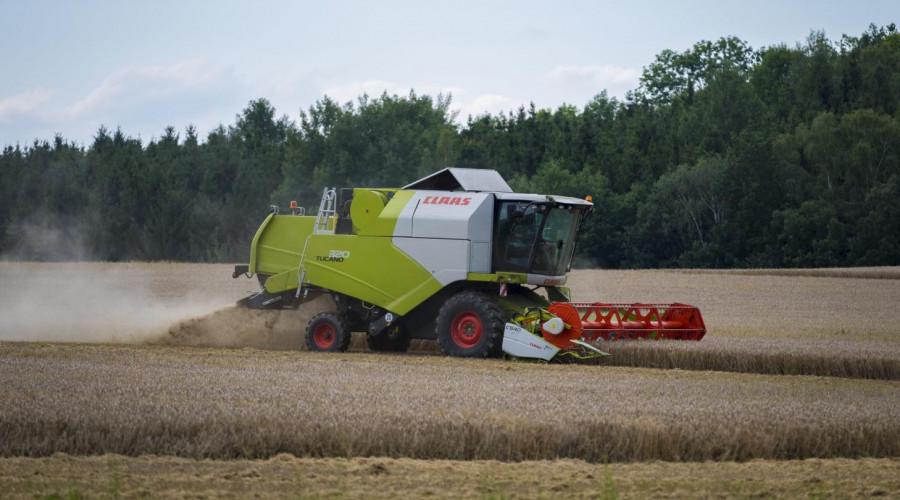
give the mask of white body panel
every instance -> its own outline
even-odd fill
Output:
[[[505,192],[483,192],[416,190],[398,216],[393,237],[394,244],[422,265],[443,285],[466,279],[468,273],[492,273],[492,241],[495,200],[515,200],[541,202],[549,202],[548,196]],[[527,274],[526,283],[535,285],[560,286],[566,283],[567,275],[555,276]],[[552,197],[555,201],[566,204],[588,206],[592,203],[580,199],[565,197]],[[449,169],[457,177],[461,173]],[[489,175],[482,172],[475,176]]]
[[[450,167],[439,171],[406,186],[401,189],[432,189],[455,190],[460,189],[467,192],[491,192],[512,193],[513,191],[510,187],[496,170],[481,169],[454,168]]]
[[[415,198],[405,205],[398,216],[393,235],[395,237],[412,237],[413,217],[421,199]]]
[[[528,273],[526,276],[526,283],[529,284],[549,286],[560,286],[565,285],[567,279],[567,275],[556,276],[552,276]]]
[[[415,205],[411,229],[413,237],[428,238],[467,239],[471,241],[489,242],[492,228],[493,204],[494,195],[485,193],[429,191],[417,191],[407,205]]]
[[[571,342],[582,347],[583,348],[592,351],[597,354],[601,356],[609,356],[610,354],[601,350],[594,346],[583,341],[575,339],[571,339]]]
[[[556,202],[567,205],[589,206],[593,206],[593,203],[582,199],[563,196],[553,196],[533,194],[517,193],[495,193],[496,197],[501,200],[524,201],[540,203],[545,203],[550,201],[551,199]]]
[[[456,281],[465,280],[467,276],[469,260],[469,240],[395,237],[392,240],[395,245],[416,261],[429,272],[444,286]]]
[[[417,191],[399,214],[394,233],[394,244],[400,248],[427,269],[444,285],[456,280],[464,280],[468,272],[488,274],[491,270],[491,245],[493,221],[494,195],[490,193],[427,191]]]
[[[473,241],[470,246],[469,265],[470,272],[477,273],[490,273],[492,269],[491,266],[491,253],[492,249],[491,242],[483,242]]]
[[[502,349],[505,353],[515,357],[524,358],[541,359],[549,361],[558,353],[560,349],[522,328],[511,323],[507,323],[505,326]]]

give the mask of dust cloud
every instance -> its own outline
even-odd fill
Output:
[[[197,346],[248,347],[280,349],[296,348],[303,344],[303,334],[308,318],[331,305],[320,298],[307,304],[298,311],[253,311],[235,307],[235,301],[258,289],[256,279],[231,279],[231,265],[157,263],[45,263],[0,261],[0,341],[115,343],[137,344],[144,343]]]
[[[323,295],[301,305],[298,309],[272,310],[252,310],[235,306],[221,309],[205,316],[183,320],[169,328],[168,334],[152,342],[154,343],[203,347],[252,347],[262,349],[305,349],[305,329],[308,322],[314,315],[321,312],[334,310],[334,303],[329,296]]]

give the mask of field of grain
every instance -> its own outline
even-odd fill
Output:
[[[509,461],[572,458],[594,462],[658,460],[681,461],[900,456],[900,382],[811,377],[793,377],[593,366],[541,365],[484,360],[351,353],[330,355],[309,352],[201,349],[13,343],[0,345],[0,401],[17,401],[0,407],[0,456],[49,456],[58,451],[70,454],[172,455],[196,458],[267,458],[279,453],[324,457],[369,456]]]
[[[363,337],[355,338],[350,353],[330,355],[302,351],[302,331],[309,316],[332,305],[325,299],[295,311],[267,312],[237,310],[230,305],[256,286],[253,280],[230,278],[230,266],[175,264],[29,264],[0,262],[0,458],[0,487],[22,496],[104,492],[76,478],[82,473],[102,477],[104,464],[114,463],[113,482],[136,496],[152,482],[154,464],[175,459],[209,467],[195,478],[171,478],[170,496],[194,496],[197,482],[208,482],[210,496],[250,494],[262,477],[276,477],[280,485],[269,492],[283,496],[351,495],[368,474],[385,477],[408,470],[431,478],[414,489],[422,495],[527,496],[593,496],[612,492],[626,497],[675,496],[829,495],[864,496],[898,493],[897,473],[900,447],[900,273],[898,269],[812,270],[808,273],[717,271],[575,271],[569,281],[578,301],[686,302],[702,308],[709,332],[703,341],[614,343],[604,346],[614,355],[594,365],[579,366],[450,359],[439,355],[433,342],[417,341],[411,354],[387,355],[365,353]],[[812,482],[775,474],[760,483],[746,481],[759,467],[829,479]],[[534,470],[584,470],[585,477],[543,473],[532,483],[515,478]],[[673,482],[652,482],[652,474],[667,475],[683,465]],[[858,476],[822,474],[835,469],[869,471]],[[369,496],[391,496],[388,485]],[[447,460],[437,473],[432,460]],[[31,469],[45,471],[22,481]],[[409,487],[395,478],[383,483]]]
[[[900,380],[900,342],[883,340],[859,341],[844,339],[821,339],[806,341],[790,338],[750,338],[710,336],[698,343],[676,342],[619,342],[604,344],[603,348],[613,355],[595,362],[606,365],[694,370],[706,370],[783,375],[812,375],[892,380]]]
[[[900,341],[900,309],[896,306],[900,300],[900,267],[855,270],[834,270],[830,275],[821,270],[808,270],[810,275],[800,275],[801,270],[767,270],[760,275],[748,270],[702,271],[666,270],[630,271],[582,270],[571,273],[568,285],[572,288],[575,301],[630,302],[680,302],[699,306],[709,331],[707,338],[724,337],[788,338],[810,343],[820,339],[872,340]],[[866,275],[875,273],[874,269],[880,269],[879,278],[861,278]],[[835,277],[840,272],[854,277]]]

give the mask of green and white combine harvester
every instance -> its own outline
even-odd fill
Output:
[[[378,351],[406,351],[412,339],[435,339],[445,355],[463,357],[509,356],[549,361],[604,356],[596,342],[624,339],[667,339],[700,340],[706,330],[698,308],[682,304],[632,304],[570,303],[570,290],[565,287],[579,229],[594,207],[590,199],[514,193],[497,171],[491,170],[447,168],[399,189],[325,189],[316,215],[308,215],[292,201],[290,214],[281,215],[275,206],[263,222],[252,241],[249,265],[236,266],[232,277],[257,275],[263,289],[238,302],[253,309],[293,308],[321,294],[332,295],[337,311],[317,313],[306,326],[306,343],[312,351],[346,351],[352,332],[366,332],[368,347]]]

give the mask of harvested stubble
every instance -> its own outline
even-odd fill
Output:
[[[828,339],[816,340],[748,338],[735,338],[710,336],[699,342],[643,341],[602,343],[600,347],[612,355],[597,362],[609,365],[670,369],[705,370],[782,375],[811,375],[873,379],[900,380],[900,343],[892,342],[837,340]]]
[[[808,377],[788,377],[608,367],[543,365],[403,355],[342,354],[146,347],[25,344],[5,343],[0,346],[0,456],[47,456],[57,452],[80,454],[169,455],[218,458],[263,458],[286,452],[300,456],[327,457],[379,456],[421,458],[521,460],[567,458],[601,461],[669,460],[674,461],[900,456],[900,382]]]
[[[616,498],[645,500],[649,498],[851,498],[896,497],[900,491],[900,459],[851,459],[686,463],[653,461],[641,463],[594,464],[576,460],[533,461],[515,462],[422,460],[384,458],[298,458],[283,453],[266,460],[200,460],[155,456],[125,457],[117,455],[79,456],[57,454],[47,458],[0,458],[0,489],[6,498],[62,498],[111,498],[302,498],[427,498],[431,499],[490,498]]]

